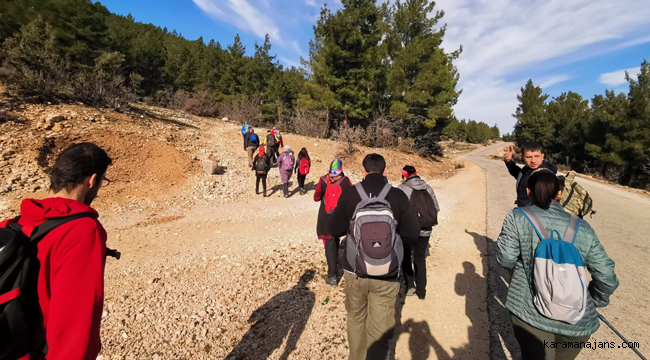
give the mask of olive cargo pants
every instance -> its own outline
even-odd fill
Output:
[[[347,313],[347,332],[350,351],[349,360],[364,360],[368,359],[379,360],[388,359],[389,353],[389,342],[393,337],[395,326],[395,305],[400,286],[399,282],[360,278],[346,271],[344,275],[345,283],[345,306]]]

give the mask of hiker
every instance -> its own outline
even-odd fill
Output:
[[[262,146],[266,146],[266,153],[270,158],[272,162],[273,166],[274,165],[276,164],[277,156],[275,147],[278,142],[278,141],[273,132],[273,130],[267,130],[267,133],[262,144]]]
[[[515,208],[508,213],[497,241],[498,248],[497,260],[500,265],[513,271],[509,287],[505,306],[509,310],[515,336],[522,349],[522,359],[555,359],[559,360],[576,359],[581,347],[566,346],[567,343],[586,342],[599,327],[599,319],[595,308],[606,306],[619,283],[614,271],[615,264],[609,257],[594,231],[587,222],[565,212],[556,200],[560,191],[560,185],[556,176],[549,171],[537,171],[528,178],[527,189],[533,206],[525,208]],[[562,240],[546,240],[540,244],[540,236],[549,239],[549,233],[559,232],[554,238],[562,236]],[[590,272],[592,279],[586,287],[585,268]],[[562,259],[561,263],[552,262],[558,257]],[[554,343],[552,348],[545,344]],[[556,295],[550,298],[549,292]]]
[[[246,149],[246,137],[252,127],[249,124],[247,120],[242,126],[241,129],[241,133],[244,139],[244,149]]]
[[[425,256],[433,226],[438,225],[437,216],[440,210],[438,202],[433,189],[423,180],[418,175],[416,169],[412,166],[407,165],[402,170],[402,177],[403,183],[398,186],[408,197],[411,205],[417,214],[419,219],[420,231],[419,239],[413,248],[405,246],[404,259],[402,265],[402,269],[407,285],[407,296],[417,295],[419,299],[425,299],[427,278],[426,275],[426,265]],[[413,265],[411,262],[411,252],[413,255]]]
[[[274,147],[275,155],[277,158],[279,155],[279,149],[280,147],[284,148],[284,142],[281,134],[279,130],[275,127],[273,127],[272,132],[276,139],[276,143]]]
[[[504,160],[509,172],[517,181],[516,187],[517,199],[515,203],[519,207],[529,206],[532,204],[527,192],[527,181],[533,171],[539,168],[545,168],[550,170],[556,175],[558,166],[545,160],[541,145],[536,142],[529,142],[522,145],[522,159],[526,165],[521,169],[513,160],[514,152],[514,145],[510,144],[507,148]]]
[[[278,157],[277,162],[278,168],[280,172],[281,179],[283,186],[283,193],[285,198],[289,198],[288,184],[293,172],[295,161],[295,157],[290,145],[286,145],[284,148],[284,152]]]
[[[248,134],[244,137],[244,147],[247,152],[248,156],[249,167],[253,167],[253,161],[255,157],[255,150],[260,146],[259,138],[252,127],[251,127]]]
[[[332,214],[329,224],[330,233],[334,238],[348,234],[343,264],[344,270],[348,337],[350,353],[349,360],[376,359],[387,359],[389,354],[389,342],[393,337],[395,325],[395,305],[400,286],[398,274],[403,254],[403,244],[413,246],[417,243],[420,227],[417,216],[404,192],[391,186],[386,180],[386,163],[384,158],[377,154],[368,154],[363,161],[363,181],[342,193],[338,205]]]
[[[311,166],[311,161],[308,152],[306,148],[302,148],[298,155],[297,159],[295,164],[294,171],[297,175],[298,183],[301,195],[304,195],[306,193],[305,186],[305,182],[307,174],[309,174]]]
[[[4,309],[0,306],[0,318],[8,322],[0,321],[0,352],[7,356],[6,349],[14,353],[7,358],[42,359],[46,353],[49,360],[75,360],[96,359],[101,349],[100,330],[104,298],[104,275],[107,233],[98,219],[98,212],[90,206],[101,188],[110,182],[104,177],[108,167],[112,162],[107,153],[97,145],[89,143],[80,143],[67,148],[58,157],[50,172],[50,191],[45,199],[26,199],[22,201],[19,218],[0,222],[0,229],[14,228],[28,237],[32,236],[35,253],[34,258],[28,258],[26,264],[32,264],[33,278],[26,269],[20,274],[28,277],[26,286],[3,294],[6,277],[0,277],[0,304],[4,303]],[[12,319],[20,321],[9,329],[5,326],[11,323]],[[43,229],[54,227],[42,237]],[[12,304],[22,303],[22,311]],[[15,325],[28,325],[27,335],[24,328]],[[25,322],[20,318],[21,314],[28,318]],[[5,247],[2,252],[10,251]]]
[[[268,172],[271,168],[271,164],[269,156],[265,152],[265,148],[262,146],[258,148],[258,152],[253,163],[252,170],[255,171],[256,177],[256,195],[259,195],[259,185],[261,180],[263,187],[263,197],[267,197],[267,183],[266,183]]]
[[[319,239],[323,241],[328,269],[328,274],[325,283],[335,288],[338,286],[337,271],[338,254],[340,241],[338,237],[330,236],[329,225],[331,214],[337,206],[340,197],[343,192],[353,186],[351,181],[347,178],[343,172],[342,161],[336,157],[330,164],[328,173],[320,178],[314,194],[314,201],[321,201],[317,221],[317,235]]]

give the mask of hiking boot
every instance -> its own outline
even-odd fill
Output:
[[[406,296],[411,296],[415,295],[416,291],[416,289],[414,288],[409,288],[408,290],[407,288]]]
[[[336,277],[328,277],[325,281],[326,284],[332,286],[330,287],[335,288],[339,285],[338,284]]]

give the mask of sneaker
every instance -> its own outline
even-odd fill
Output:
[[[414,288],[409,288],[406,293],[406,296],[411,296],[415,295],[416,289]]]
[[[325,281],[326,284],[332,286],[330,287],[336,288],[338,285],[337,279],[334,277],[328,277]]]
[[[421,300],[425,300],[425,294],[417,294],[418,299]]]

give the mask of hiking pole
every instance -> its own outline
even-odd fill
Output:
[[[598,312],[598,316],[602,322],[603,322],[623,340],[627,343],[632,343],[626,339],[617,329],[606,320],[604,316],[599,313]],[[647,360],[636,348],[632,347],[630,347],[641,359],[646,360]]]

